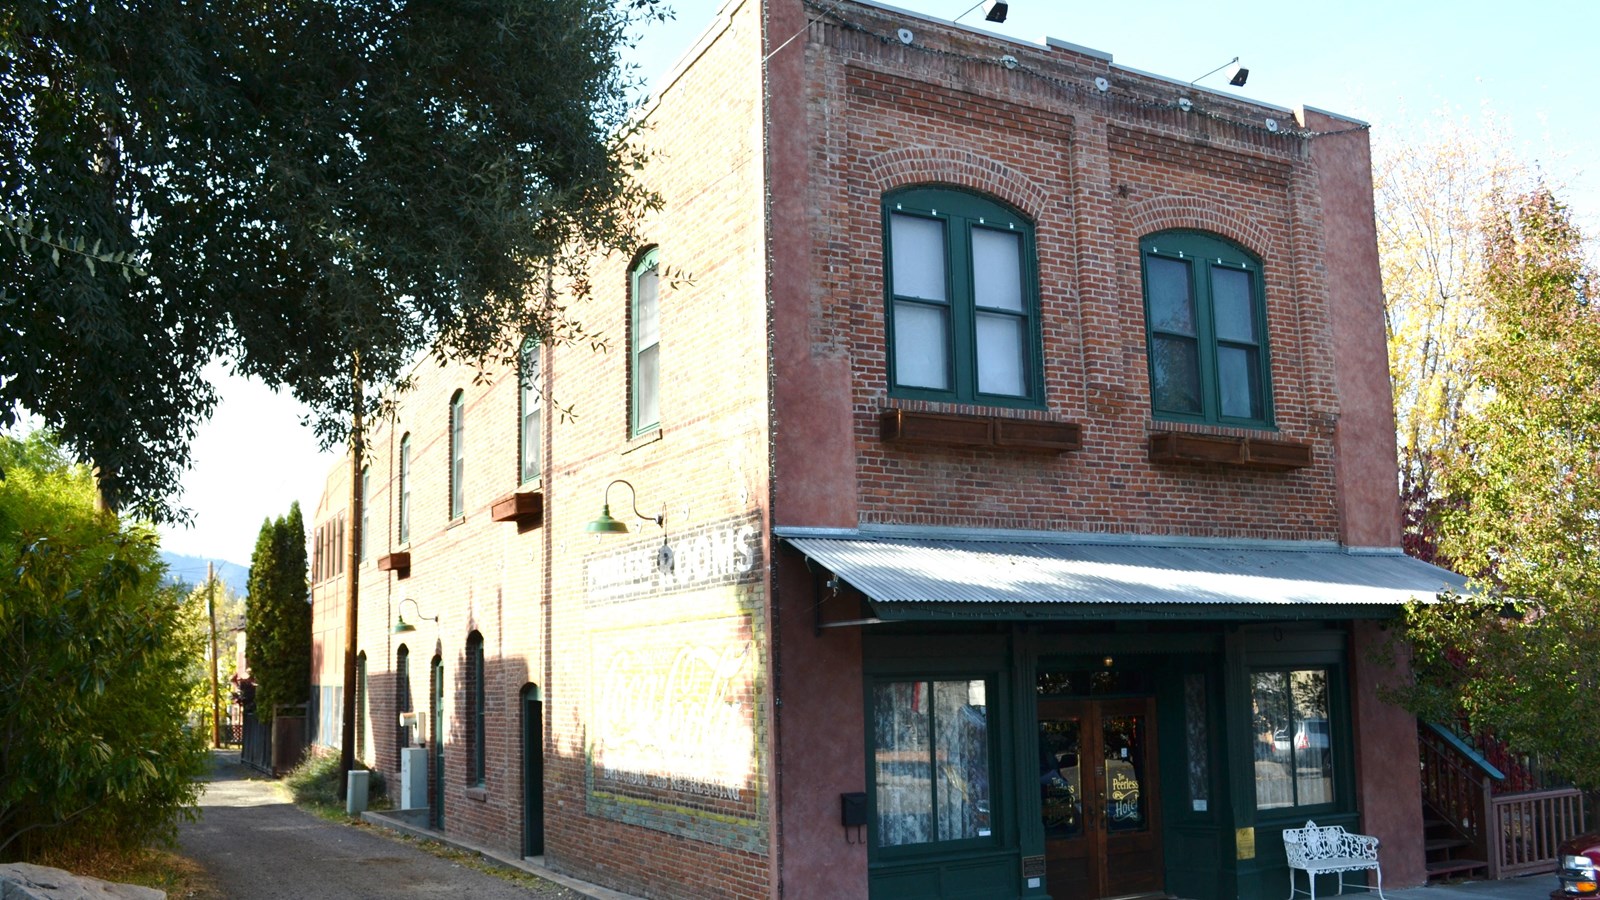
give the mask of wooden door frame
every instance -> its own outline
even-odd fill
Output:
[[[1079,783],[1082,824],[1081,840],[1087,842],[1085,857],[1091,870],[1091,889],[1099,896],[1111,896],[1109,862],[1112,855],[1114,837],[1107,827],[1105,811],[1108,795],[1105,766],[1086,764],[1086,760],[1104,761],[1103,721],[1108,709],[1117,714],[1142,716],[1145,724],[1143,771],[1141,781],[1147,828],[1137,834],[1126,836],[1149,844],[1141,849],[1155,857],[1161,854],[1163,846],[1156,697],[1152,694],[1125,697],[1077,697],[1039,698],[1035,712],[1035,731],[1041,718],[1077,718],[1079,722]],[[1047,839],[1044,847],[1048,856],[1051,841]],[[1056,886],[1047,886],[1054,894]]]

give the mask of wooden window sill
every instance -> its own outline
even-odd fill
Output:
[[[1310,442],[1277,439],[1170,432],[1149,435],[1149,459],[1154,463],[1215,464],[1245,468],[1285,471],[1308,467],[1314,461]]]
[[[986,415],[922,412],[894,408],[882,410],[879,417],[880,437],[884,442],[907,445],[953,446],[1052,453],[1078,451],[1082,446],[1082,426],[1073,422],[1047,421]]]

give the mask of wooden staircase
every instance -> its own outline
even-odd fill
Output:
[[[1512,780],[1459,735],[1441,726],[1419,723],[1427,880],[1482,878],[1494,879],[1556,870],[1556,850],[1562,841],[1585,830],[1581,793],[1569,786],[1530,791],[1536,784],[1526,767],[1519,769]],[[1504,790],[1511,785],[1523,790]]]

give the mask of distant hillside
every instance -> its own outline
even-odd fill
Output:
[[[243,597],[247,595],[248,566],[223,560],[209,560],[204,557],[184,555],[161,550],[160,555],[168,567],[169,581],[199,585],[205,583],[207,572],[207,563],[212,562],[215,566],[217,578],[238,596]]]

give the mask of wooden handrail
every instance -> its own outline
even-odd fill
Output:
[[[1492,842],[1491,867],[1503,877],[1555,871],[1559,862],[1559,847],[1566,840],[1586,830],[1582,793],[1574,788],[1500,794],[1492,799],[1494,830],[1500,839]]]
[[[1490,880],[1555,870],[1557,863],[1560,843],[1586,830],[1582,793],[1572,787],[1494,795],[1493,767],[1475,753],[1463,753],[1459,739],[1439,729],[1419,727],[1423,800],[1463,839],[1469,841],[1478,859],[1486,860]]]

